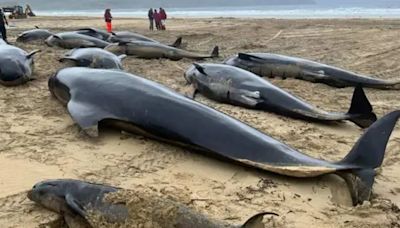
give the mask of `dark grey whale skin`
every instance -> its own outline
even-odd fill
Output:
[[[26,43],[38,41],[41,42],[43,42],[50,36],[54,34],[48,30],[44,29],[34,29],[32,30],[24,31],[23,33],[19,34],[16,40],[18,42]]]
[[[55,46],[67,49],[80,48],[95,47],[104,48],[110,44],[111,43],[109,43],[98,38],[86,35],[75,32],[63,32],[61,33],[53,34],[45,40],[46,44],[51,47]]]
[[[317,83],[323,83],[333,87],[341,88],[346,87],[352,87],[361,86],[365,88],[386,89],[400,89],[400,80],[392,81],[379,79],[364,75],[359,74],[336,67],[301,58],[269,53],[239,53],[238,55],[228,58],[223,62],[226,64],[242,68],[263,77],[271,77],[294,78]]]
[[[223,64],[214,64],[210,63],[200,64],[195,63],[185,72],[185,78],[188,83],[192,84],[195,90],[194,94],[197,91],[212,99],[223,102],[241,106],[248,108],[257,109],[278,113],[278,114],[295,118],[322,122],[326,123],[343,120],[350,120],[362,128],[368,127],[377,120],[376,116],[373,112],[372,107],[361,87],[357,87],[354,92],[350,109],[348,113],[332,112],[326,112],[272,84],[256,75],[248,71],[235,67]]]
[[[127,219],[128,215],[128,210],[124,204],[117,204],[104,201],[105,194],[116,192],[120,189],[119,188],[103,185],[91,183],[70,179],[56,179],[54,180],[48,180],[40,182],[34,185],[32,189],[27,193],[27,197],[31,200],[50,210],[62,215],[67,223],[74,223],[85,224],[86,226],[90,226],[86,219],[88,215],[88,211],[95,213],[104,217],[107,221],[114,222],[123,221]]]
[[[0,39],[0,84],[7,86],[17,86],[25,83],[33,79],[33,64],[34,66],[33,57],[40,50],[36,50],[29,53],[15,46],[5,43],[1,43],[2,39]]]
[[[338,162],[330,162],[310,157],[271,137],[233,118],[175,92],[155,82],[125,72],[84,68],[67,68],[61,70],[49,79],[49,89],[56,98],[66,105],[72,118],[83,129],[91,129],[104,122],[113,127],[130,132],[177,145],[184,146],[208,155],[244,165],[293,177],[312,177],[332,173],[340,174],[347,179],[353,198],[353,203],[357,204],[369,199],[374,179],[374,169],[380,166],[383,160],[387,143],[394,127],[400,115],[400,111],[392,112],[370,126],[345,158]]]
[[[78,48],[67,52],[61,59],[60,57],[60,62],[71,61],[75,66],[86,67],[106,69],[116,69],[123,70],[122,60],[127,56],[123,55],[117,56],[112,53],[100,48]]]
[[[71,179],[57,179],[53,180],[45,180],[34,185],[32,189],[28,191],[27,197],[34,202],[42,206],[63,216],[65,221],[70,228],[75,227],[92,227],[88,218],[88,212],[96,216],[100,216],[108,222],[116,224],[121,224],[129,221],[129,213],[133,214],[137,211],[129,211],[125,202],[129,202],[129,198],[118,203],[105,201],[104,197],[110,193],[115,193],[121,190],[120,188]],[[172,219],[167,227],[184,228],[205,228],[237,228],[241,227],[246,228],[257,228],[264,227],[262,220],[265,215],[272,215],[279,216],[271,212],[265,212],[259,213],[251,217],[242,226],[232,225],[211,219],[204,215],[187,207],[187,206],[175,201],[155,195],[147,195],[141,198],[144,202],[154,206],[153,211],[164,211],[173,208],[177,211],[175,214],[171,213],[170,218],[151,218],[151,215],[145,215],[141,214],[141,216],[150,216],[146,219],[154,219],[158,223],[157,219],[165,220]],[[136,195],[142,192],[135,192]],[[137,225],[128,223],[133,226]],[[152,202],[156,202],[155,206]]]

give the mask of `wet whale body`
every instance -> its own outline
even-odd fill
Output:
[[[104,30],[93,28],[82,28],[75,31],[75,32],[80,34],[89,36],[97,38],[108,42],[112,34]]]
[[[63,216],[68,227],[86,227],[91,225],[87,222],[88,211],[93,211],[98,213],[108,221],[124,221],[128,216],[128,211],[125,205],[109,203],[104,201],[104,197],[106,194],[118,191],[119,189],[114,187],[96,184],[81,182],[81,181],[65,179],[66,180],[50,180],[37,183],[30,191],[28,191],[27,197],[31,200],[41,205],[46,208]],[[84,226],[76,226],[79,224],[86,225]]]
[[[305,59],[269,53],[239,53],[238,55],[225,60],[225,64],[235,66],[252,72],[263,77],[271,77],[294,78],[317,83],[323,83],[336,88],[361,86],[366,88],[387,89],[400,89],[400,80],[396,81],[383,80],[359,74],[336,67],[320,63]]]
[[[145,41],[132,41],[128,42],[123,42],[111,44],[105,48],[107,50],[116,54],[124,54],[146,59],[154,59],[165,58],[176,61],[184,58],[195,59],[215,58],[219,56],[219,50],[218,46],[214,47],[212,53],[208,55],[194,53],[184,50],[158,43]]]
[[[132,194],[138,197],[126,199],[118,199],[118,203],[105,199],[106,195],[116,193],[124,190],[114,187],[69,179],[60,179],[56,180],[48,180],[37,183],[28,193],[27,197],[31,200],[42,206],[63,216],[65,221],[69,227],[97,227],[93,222],[91,217],[100,218],[111,225],[127,224],[134,226],[148,222],[152,224],[159,224],[163,227],[188,228],[188,227],[197,228],[209,227],[218,228],[234,228],[238,227],[251,228],[258,228],[263,227],[262,220],[263,216],[268,215],[278,215],[273,213],[267,212],[257,214],[249,219],[241,226],[230,225],[210,219],[180,203],[156,195],[145,191],[138,191],[132,190]],[[169,213],[159,213],[161,217],[153,215],[158,211],[169,211]],[[168,224],[164,223],[168,220]],[[149,207],[148,209],[142,207]]]
[[[181,146],[185,146],[193,150],[222,159],[263,170],[294,177],[313,177],[332,173],[342,175],[348,184],[355,205],[369,199],[375,175],[374,169],[382,165],[387,143],[395,125],[400,116],[400,111],[392,112],[374,123],[365,132],[345,158],[337,162],[330,162],[310,157],[283,143],[229,116],[188,98],[157,83],[131,74],[119,71],[84,68],[67,68],[61,70],[49,79],[49,90],[60,101],[65,104],[73,120],[83,129],[87,131],[96,130],[99,124],[108,126],[136,134]]]
[[[115,43],[123,42],[136,41],[146,41],[150,42],[159,43],[159,42],[155,40],[140,34],[127,31],[122,31],[120,32],[116,32],[112,34],[109,38],[109,41]]]
[[[36,28],[36,29],[26,31],[22,33],[17,37],[16,41],[19,42],[25,43],[34,42],[43,42],[49,37],[54,34],[49,31],[50,30]]]
[[[33,79],[33,56],[41,50],[36,50],[28,53],[21,49],[12,45],[8,45],[7,43],[1,43],[2,39],[0,39],[0,84],[7,86],[15,86],[23,84]]]
[[[64,33],[59,33],[52,35],[45,40],[46,44],[51,47],[56,46],[67,49],[80,48],[95,47],[104,48],[109,45],[109,43],[98,38],[81,34],[80,34],[76,32],[62,32]]]
[[[117,56],[110,52],[100,48],[80,48],[78,49],[74,49],[65,54],[61,59],[60,57],[60,62],[65,62],[67,61],[72,63],[73,65],[83,67],[99,68],[106,69],[116,69],[123,70],[122,61],[127,55],[123,55]]]
[[[160,43],[160,42],[140,34],[127,31],[115,32],[109,33],[106,31],[94,28],[83,28],[76,31],[77,33],[94,37],[111,43],[127,42],[134,41],[145,41],[149,42]],[[182,41],[182,37],[178,37],[176,41],[171,45],[170,46],[178,48],[181,46]]]
[[[351,106],[348,113],[332,113],[321,110],[301,99],[289,93],[248,71],[232,66],[221,64],[195,64],[186,71],[185,77],[189,84],[192,84],[194,88],[193,98],[197,91],[212,99],[223,102],[250,108],[264,110],[277,113],[283,115],[301,119],[329,122],[344,120],[349,120],[363,128],[368,127],[377,120],[375,113],[373,113],[371,105],[361,88],[357,87],[354,92]]]

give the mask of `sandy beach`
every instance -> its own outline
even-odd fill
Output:
[[[253,214],[264,211],[272,211],[281,215],[266,222],[272,227],[400,227],[400,123],[396,128],[389,143],[383,165],[379,170],[373,190],[372,200],[353,208],[347,186],[343,180],[334,175],[306,179],[290,178],[242,167],[203,156],[187,150],[138,136],[125,134],[111,130],[103,131],[98,138],[89,138],[81,133],[70,117],[66,109],[48,92],[47,79],[63,66],[58,60],[67,50],[35,44],[15,44],[28,51],[39,49],[43,50],[35,58],[35,80],[18,87],[0,87],[0,227],[56,227],[57,215],[37,206],[26,198],[26,193],[36,182],[51,178],[74,178],[131,189],[138,185],[147,186],[161,193],[167,193],[183,199],[183,203],[213,218],[234,224],[240,224]],[[225,18],[203,19],[172,19],[167,21],[167,31],[148,32],[147,19],[115,19],[114,29],[135,31],[168,44],[173,43],[178,36],[182,36],[185,49],[207,53],[216,45],[220,46],[221,57],[211,62],[219,62],[238,52],[270,52],[306,58],[384,79],[400,79],[400,20],[337,19],[311,20],[244,19]],[[283,142],[309,155],[319,158],[334,161],[342,159],[364,131],[351,123],[345,122],[327,125],[296,120],[273,114],[218,103],[199,95],[196,100],[234,117]],[[293,79],[269,79],[272,83],[326,110],[345,112],[349,109],[353,88],[340,89]],[[179,92],[184,92],[186,83],[183,74],[193,61],[145,60],[129,57],[123,62],[127,71],[161,83]],[[10,41],[14,44],[18,33],[38,26],[55,32],[72,30],[83,27],[105,27],[101,18],[64,17],[39,17],[28,20],[15,20],[10,23],[16,26],[9,29]],[[378,117],[400,108],[400,92],[369,89],[364,89]]]

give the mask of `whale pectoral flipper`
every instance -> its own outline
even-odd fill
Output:
[[[79,204],[79,202],[70,194],[66,194],[65,197],[66,202],[69,207],[76,213],[83,217],[84,219],[86,216],[86,212],[84,210],[83,206]]]
[[[64,214],[64,220],[67,226],[67,227],[72,228],[91,228],[90,224],[83,218],[78,215],[74,215]]]
[[[31,59],[35,54],[41,52],[41,50],[39,49],[37,49],[31,52],[27,55],[27,59]]]
[[[254,107],[261,102],[261,96],[259,91],[252,91],[240,89],[230,89],[229,92],[228,99],[236,103],[243,104],[250,107]]]
[[[196,95],[198,91],[195,87],[195,86],[188,85],[187,87],[186,85],[186,88],[183,94],[187,97],[194,100]]]
[[[98,109],[87,104],[84,104],[70,100],[68,103],[67,107],[69,112],[71,116],[83,131],[85,133],[89,136],[92,137],[97,137],[98,135],[98,124],[100,121],[109,117],[110,118],[107,114]]]

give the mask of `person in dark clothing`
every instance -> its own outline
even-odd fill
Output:
[[[156,11],[158,10],[154,10],[153,16],[156,26],[157,30],[160,30],[161,26],[160,28],[161,21],[160,14]]]
[[[112,32],[112,18],[111,11],[110,9],[106,9],[105,12],[104,17],[106,24],[107,31],[110,33]]]
[[[148,12],[148,17],[150,25],[149,28],[150,30],[154,30],[154,23],[153,10],[151,7]]]
[[[0,30],[2,39],[6,42],[8,42],[7,39],[7,35],[6,26],[4,25],[8,25],[8,21],[7,21],[6,17],[3,12],[1,8],[0,11]]]

